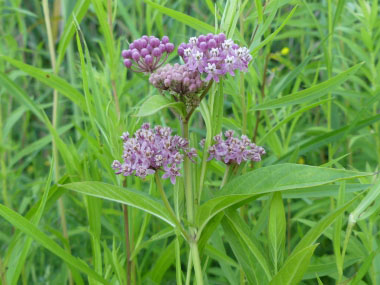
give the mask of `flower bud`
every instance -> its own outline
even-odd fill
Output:
[[[215,48],[217,45],[216,41],[214,39],[210,39],[208,42],[207,46],[209,47],[207,48]]]
[[[134,51],[132,54],[132,58],[136,61],[138,61],[140,59],[140,55],[138,51]]]
[[[190,82],[190,79],[187,77],[186,76],[183,80],[183,85],[185,86],[189,86]]]
[[[132,65],[132,61],[129,59],[125,59],[124,61],[124,65],[128,68],[130,68]]]
[[[153,49],[152,54],[154,57],[160,57],[162,54],[161,50],[159,50],[161,49],[157,47]]]
[[[162,39],[162,43],[165,44],[169,43],[169,39],[168,36],[163,36]]]
[[[155,38],[153,38],[149,40],[149,44],[154,48],[159,46],[160,42],[157,38],[153,37]]]
[[[205,42],[201,42],[199,46],[199,47],[203,52],[207,50],[207,43]]]
[[[171,82],[171,80],[169,79],[165,79],[164,81],[164,85],[167,87],[169,87]]]
[[[142,46],[141,42],[139,41],[141,40],[135,40],[133,43],[135,48],[139,50],[141,50]]]
[[[161,52],[161,54],[165,52],[166,52],[166,48],[164,43],[163,45],[162,42],[159,46],[159,48]]]
[[[201,34],[198,38],[198,42],[203,42],[207,41],[207,40],[206,36],[202,35]]]
[[[123,50],[122,53],[122,57],[126,59],[127,58],[131,58],[132,54],[132,51],[130,50]]]
[[[149,54],[149,53],[148,49],[144,48],[143,48],[140,53],[142,57],[144,57]]]
[[[150,65],[153,61],[153,57],[152,56],[148,54],[148,55],[145,56],[144,60],[146,64]]]
[[[225,41],[226,39],[226,37],[224,33],[220,33],[218,36],[218,41],[221,43]]]
[[[174,44],[170,43],[166,43],[168,44],[165,44],[166,51],[169,53],[171,53],[174,49]]]

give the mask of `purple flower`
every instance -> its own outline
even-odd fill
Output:
[[[242,135],[240,139],[233,137],[234,133],[231,129],[223,133],[226,138],[225,141],[222,137],[222,133],[217,135],[213,138],[215,142],[215,144],[209,147],[208,152],[209,152],[209,156],[208,160],[215,159],[223,162],[226,164],[241,164],[242,161],[261,161],[261,156],[266,153],[263,147],[257,145],[251,142],[251,141],[246,135]],[[204,146],[204,141],[202,141],[202,142]]]
[[[124,65],[128,68],[135,72],[141,72],[152,73],[161,66],[162,66],[167,59],[168,55],[174,50],[174,44],[169,42],[169,38],[165,36],[160,40],[153,36],[149,37],[145,35],[142,37],[134,41],[129,46],[129,50],[122,50],[122,56],[124,59]]]
[[[171,183],[174,185],[176,181],[176,177],[181,175],[180,174],[179,169],[174,165],[175,166],[167,167],[165,168],[165,172],[163,176],[162,177],[163,179],[170,178]]]
[[[140,127],[135,133],[132,138],[127,131],[120,137],[123,141],[123,162],[116,160],[113,162],[111,167],[115,170],[115,174],[121,174],[124,176],[134,175],[143,178],[160,170],[165,172],[162,178],[170,178],[171,183],[175,185],[176,177],[180,175],[180,166],[186,154],[191,160],[197,155],[195,149],[187,147],[189,144],[187,140],[177,135],[171,136],[172,131],[169,127],[156,126],[153,130],[147,122]]]
[[[213,79],[219,82],[219,77],[228,73],[233,76],[235,75],[234,71],[238,70],[246,72],[250,61],[252,60],[252,56],[249,54],[249,50],[245,47],[240,47],[230,39],[226,39],[225,35],[222,33],[217,35],[209,34],[206,36],[202,35],[197,38],[193,37],[189,39],[189,43],[182,43],[178,49],[178,53],[183,59],[189,68],[189,69],[193,71],[197,70],[201,73],[207,73],[206,81]]]

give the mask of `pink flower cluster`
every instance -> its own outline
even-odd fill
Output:
[[[144,72],[151,73],[162,65],[166,60],[168,56],[174,49],[174,44],[169,42],[169,38],[165,36],[160,40],[153,36],[149,37],[145,35],[143,37],[134,41],[129,46],[129,50],[122,50],[122,56],[124,59],[124,65],[132,70],[136,72]]]
[[[233,137],[234,133],[231,129],[223,133],[226,138],[224,141],[222,137],[222,134],[218,134],[213,138],[216,143],[209,147],[208,151],[210,156],[209,155],[208,161],[214,158],[227,164],[241,164],[242,161],[261,161],[261,156],[266,153],[263,147],[259,146],[252,142],[246,135],[242,135],[240,139]],[[204,140],[202,140],[200,145],[204,146]]]
[[[211,34],[201,35],[198,37],[191,37],[188,43],[181,43],[178,49],[178,53],[183,59],[190,70],[202,73],[207,73],[206,81],[213,79],[218,82],[220,77],[228,73],[234,76],[234,70],[247,71],[248,63],[253,59],[246,47],[241,47],[233,42],[231,39],[226,39],[224,32],[217,35]]]
[[[154,174],[157,170],[162,170],[165,172],[162,178],[170,178],[171,183],[175,185],[176,177],[180,175],[180,165],[183,161],[184,155],[186,155],[191,159],[196,156],[196,150],[193,148],[189,148],[189,144],[187,140],[177,135],[171,136],[172,130],[167,127],[157,126],[152,130],[149,124],[145,122],[140,129],[136,131],[132,138],[127,131],[121,137],[123,141],[123,162],[116,160],[111,164],[116,174],[121,174],[125,176],[134,175],[143,178],[150,174]]]
[[[149,81],[157,88],[161,90],[166,90],[182,95],[186,95],[190,94],[199,93],[205,86],[204,82],[201,80],[200,75],[197,71],[190,71],[187,65],[180,65],[177,63],[173,65],[168,64],[158,69],[150,75]]]

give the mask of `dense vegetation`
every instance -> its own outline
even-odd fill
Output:
[[[0,284],[275,284],[380,284],[380,182],[379,178],[380,144],[380,10],[378,0],[246,0],[206,1],[41,0],[0,0]],[[169,56],[167,63],[184,63],[177,53],[177,45],[199,35],[223,33],[240,46],[247,46],[252,57],[247,72],[235,71],[235,77],[227,74],[218,82],[213,82],[188,122],[177,118],[190,112],[166,92],[161,93],[149,83],[149,74],[131,72],[124,66],[121,54],[136,39],[144,35],[162,37],[167,35],[176,48]],[[183,135],[197,151],[195,162],[185,166],[174,185],[155,174],[144,178],[116,175],[110,164],[116,159],[121,159],[123,143],[120,137],[127,130],[131,135],[145,123],[170,127],[175,135]],[[239,136],[244,135],[267,151],[260,162],[246,162],[234,165],[208,159],[208,148],[217,134],[231,129]],[[190,188],[194,197],[187,196]]]

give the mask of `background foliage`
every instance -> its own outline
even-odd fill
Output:
[[[254,57],[247,74],[227,78],[223,89],[213,90],[223,96],[212,96],[196,115],[191,128],[192,144],[198,148],[198,142],[206,136],[206,129],[215,135],[219,130],[232,129],[244,133],[266,148],[268,154],[260,165],[267,167],[286,162],[367,172],[346,182],[340,182],[321,172],[320,184],[291,186],[289,191],[274,187],[268,195],[250,202],[239,211],[225,210],[224,217],[216,212],[205,231],[208,239],[199,241],[207,284],[241,284],[258,282],[266,275],[273,276],[272,283],[333,284],[339,282],[358,284],[380,284],[379,225],[379,182],[375,176],[380,159],[379,107],[380,93],[380,8],[377,0],[313,1],[309,0],[231,1],[127,1],[85,0],[49,1],[51,32],[46,29],[46,1],[0,0],[0,167],[1,171],[0,224],[0,284],[49,284],[107,282],[125,284],[125,254],[123,216],[120,204],[83,195],[66,189],[87,192],[85,183],[80,187],[75,182],[98,181],[122,185],[109,166],[121,153],[120,134],[127,129],[131,134],[143,121],[170,126],[179,131],[179,126],[167,109],[143,118],[136,116],[141,105],[150,96],[157,95],[145,76],[129,73],[122,64],[120,54],[130,41],[144,34],[170,37],[171,41],[178,44],[195,35],[222,30],[237,42],[250,48]],[[158,219],[161,210],[156,207],[147,214],[135,208],[130,211],[130,233],[132,242],[133,280],[140,284],[175,284],[175,230]],[[202,213],[208,213],[213,201],[229,191],[246,191],[240,183],[232,184],[218,193],[218,186],[225,170],[222,164],[208,162],[203,194],[208,201]],[[142,193],[160,197],[152,182],[129,178],[126,185]],[[259,175],[254,179],[280,180],[293,185],[287,174],[295,171],[293,164],[274,175]],[[266,253],[261,260],[269,263],[252,276],[250,272],[260,261],[254,247],[260,243]],[[183,198],[165,182],[168,194],[178,210],[183,208]],[[223,106],[213,98],[224,98],[224,117],[214,117],[213,106]],[[182,247],[181,264],[186,273],[186,247]],[[141,196],[118,198],[133,205]],[[252,169],[248,164],[241,172],[248,176]],[[169,60],[178,61],[174,53]]]

